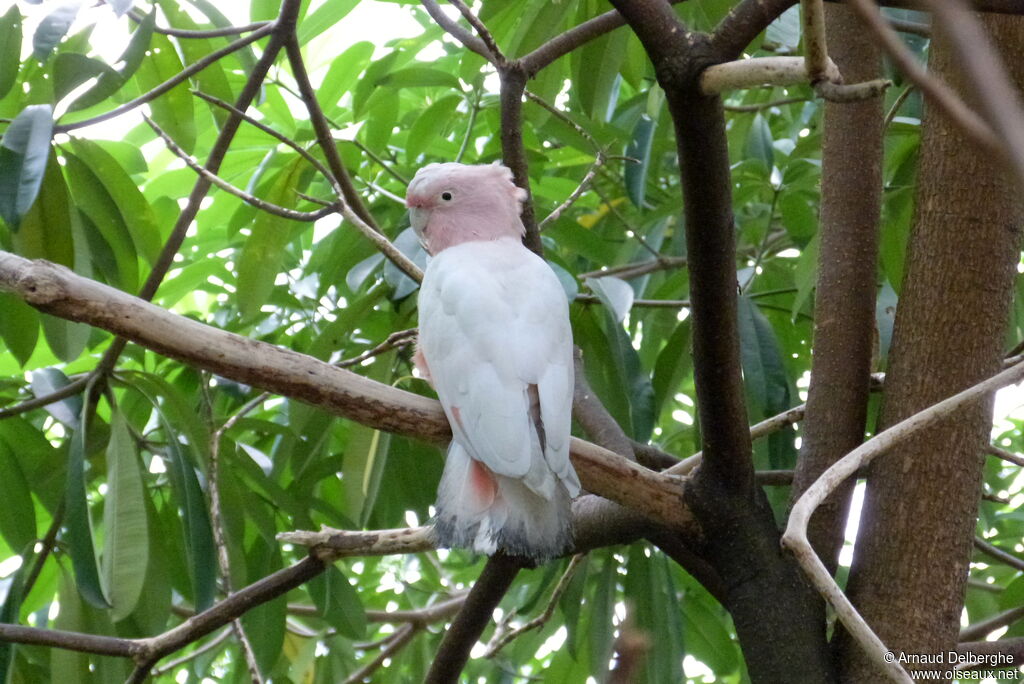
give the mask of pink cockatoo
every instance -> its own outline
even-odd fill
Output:
[[[573,369],[572,343],[566,295],[551,267],[521,243],[525,230],[519,214],[527,193],[513,184],[511,171],[504,166],[445,163],[424,166],[410,183],[406,200],[412,224],[432,259],[426,269],[419,296],[419,346],[415,358],[418,367],[435,388],[454,432],[436,502],[436,534],[440,545],[467,548],[491,555],[498,550],[542,560],[564,553],[571,542],[570,502],[581,486],[569,459]]]

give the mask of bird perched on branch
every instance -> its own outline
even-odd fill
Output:
[[[435,528],[439,544],[492,554],[499,550],[543,561],[565,552],[571,543],[570,499],[579,493],[580,483],[569,459],[570,426],[573,385],[572,343],[566,295],[551,267],[521,243],[525,229],[519,214],[527,193],[513,184],[511,171],[504,166],[445,163],[422,167],[411,181],[406,199],[413,226],[432,258],[426,270],[419,294],[419,343],[415,364],[435,388],[454,433],[437,497]]]

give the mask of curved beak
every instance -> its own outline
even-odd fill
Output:
[[[428,209],[416,207],[409,207],[409,213],[411,225],[417,234],[422,240],[429,219],[430,213]]]

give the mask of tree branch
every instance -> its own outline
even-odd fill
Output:
[[[911,683],[911,679],[899,664],[888,662],[884,657],[888,650],[863,619],[824,566],[808,541],[807,530],[810,516],[826,497],[850,476],[873,459],[925,429],[948,417],[964,406],[1002,387],[1024,380],[1024,363],[1021,363],[923,410],[885,430],[845,456],[828,469],[810,486],[793,507],[782,541],[783,546],[793,552],[805,573],[822,596],[835,608],[837,615],[850,634],[879,667],[897,681]]]
[[[376,382],[296,352],[219,330],[170,312],[111,287],[83,278],[60,266],[41,261],[33,262],[0,250],[0,289],[11,291],[42,311],[102,328],[165,355],[228,378],[300,400],[375,428],[439,443],[450,440],[450,429],[438,402]],[[694,519],[681,501],[681,482],[636,465],[596,445],[574,438],[571,444],[573,462],[584,486],[590,491],[637,510],[662,523],[682,529],[696,529]]]
[[[448,629],[435,655],[433,663],[425,678],[426,684],[452,684],[457,682],[473,647],[490,621],[495,608],[511,586],[521,566],[519,560],[500,553],[488,559],[481,574],[456,617]]]
[[[109,120],[149,102],[159,97],[224,57],[237,51],[268,35],[276,36],[281,29],[281,18],[278,21],[264,25],[248,36],[241,38],[195,62],[148,92],[106,113],[77,122],[54,125],[53,133],[64,133]],[[264,54],[273,53],[269,44]]]

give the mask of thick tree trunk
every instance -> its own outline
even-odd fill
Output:
[[[819,266],[815,304],[814,350],[800,456],[792,490],[793,502],[832,464],[863,441],[867,410],[874,325],[878,236],[882,183],[883,102],[881,97],[857,103],[826,103],[824,117]],[[878,47],[864,38],[859,22],[848,7],[828,4],[826,11],[829,51],[848,84],[879,78],[881,65]],[[826,500],[811,519],[807,536],[828,569],[836,568],[853,481],[849,482]]]
[[[945,118],[928,111],[924,122],[915,217],[890,358],[881,424],[890,425],[992,374],[1000,367],[1005,329],[1019,257],[1020,189],[1012,185],[1011,175],[991,157],[973,148]],[[860,531],[848,589],[853,602],[882,639],[892,650],[918,654],[944,653],[956,646],[981,486],[983,459],[991,424],[991,400],[986,400],[873,463],[871,468]],[[984,21],[1018,83],[1024,82],[1024,21],[1014,17],[985,17]],[[840,638],[841,678],[847,682],[878,681],[878,672],[848,640]],[[959,87],[955,60],[945,38],[937,35],[930,49],[930,71]]]

